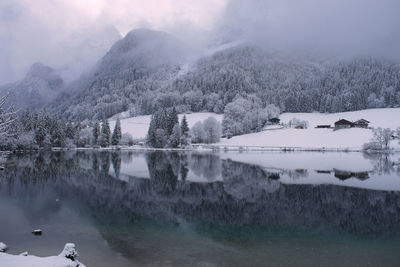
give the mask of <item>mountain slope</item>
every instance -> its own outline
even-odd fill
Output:
[[[55,110],[61,108],[62,112],[73,119],[96,118],[109,117],[128,108],[128,103],[139,94],[144,91],[161,88],[163,88],[173,74],[179,70],[179,65],[185,62],[189,50],[183,46],[179,40],[165,33],[151,30],[140,29],[131,31],[122,39],[114,44],[108,52],[98,63],[91,72],[72,84],[69,94],[63,94],[62,97],[58,98],[52,106]]]
[[[257,97],[263,105],[272,103],[280,107],[281,111],[290,112],[340,112],[373,108],[396,107],[400,106],[400,64],[392,61],[364,58],[358,58],[339,60],[330,60],[314,59],[304,56],[292,56],[276,53],[271,53],[257,46],[242,43],[209,49],[210,53],[200,53],[194,54],[179,41],[166,33],[148,30],[134,30],[121,40],[117,42],[99,62],[92,71],[74,83],[65,94],[52,104],[52,109],[69,118],[77,120],[108,118],[120,112],[129,110],[132,115],[140,115],[151,114],[160,108],[175,106],[178,112],[198,112],[205,111],[222,113],[226,104],[231,103],[237,95],[246,96],[252,95]]]

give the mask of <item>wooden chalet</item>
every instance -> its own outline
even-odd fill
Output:
[[[268,120],[269,124],[276,125],[280,123],[280,119],[278,118],[272,118]]]
[[[331,128],[331,125],[318,125],[314,128],[319,128],[317,129],[324,128]]]
[[[334,125],[335,125],[335,129],[349,128],[353,127],[353,123],[350,121],[344,119],[340,119],[340,120],[335,122]]]
[[[368,128],[368,126],[370,122],[364,119],[360,119],[353,123],[354,125],[354,127],[363,128]]]

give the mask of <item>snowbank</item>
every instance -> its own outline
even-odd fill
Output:
[[[134,139],[143,139],[146,137],[150,123],[151,118],[150,114],[146,116],[142,116],[134,117],[123,119],[121,119],[121,125],[122,133],[128,133],[132,135]],[[192,127],[196,122],[205,120],[209,117],[213,117],[217,119],[220,123],[222,120],[222,115],[211,113],[203,112],[205,113],[197,113],[185,114],[186,115],[189,127]],[[112,131],[115,126],[116,120],[115,117],[110,119],[110,127]],[[181,121],[184,115],[184,114],[179,114],[179,121]]]
[[[44,257],[31,256],[26,253],[19,255],[13,255],[4,253],[0,253],[0,266],[9,267],[79,267],[85,267],[85,265],[81,263],[77,260],[78,254],[75,248],[75,244],[69,243],[65,245],[65,246],[62,252],[58,256]]]

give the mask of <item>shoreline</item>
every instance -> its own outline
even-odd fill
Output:
[[[104,148],[100,147],[87,147],[69,148],[53,147],[48,149],[43,148],[26,150],[0,151],[0,155],[3,154],[5,155],[13,153],[23,153],[45,151],[116,151],[120,150],[129,151],[164,151],[168,152],[197,151],[226,152],[236,151],[241,152],[323,152],[341,152],[378,153],[395,153],[400,152],[400,148],[394,148],[386,150],[367,150],[357,147],[334,148],[318,147],[305,147],[275,146],[277,147],[269,146],[254,146],[226,145],[212,144],[214,145],[206,144],[196,144],[188,148],[156,148],[140,146],[124,146],[108,147]]]

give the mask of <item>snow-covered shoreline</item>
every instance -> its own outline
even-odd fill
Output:
[[[273,151],[277,150],[288,151],[357,151],[362,151],[363,144],[370,141],[373,136],[373,131],[370,129],[358,128],[344,129],[337,131],[330,129],[316,129],[316,125],[329,125],[333,126],[334,122],[340,119],[346,119],[352,121],[363,119],[370,121],[370,127],[375,128],[379,127],[395,129],[400,126],[400,108],[383,108],[379,109],[370,109],[357,111],[336,113],[284,113],[279,116],[281,123],[286,124],[294,118],[308,122],[308,129],[296,129],[280,128],[273,131],[264,131],[236,136],[229,139],[222,139],[218,144],[208,145],[196,145],[196,149],[210,149],[258,151]],[[121,119],[122,133],[129,133],[136,139],[145,139],[150,121],[151,116],[141,116],[137,117]],[[201,121],[210,116],[216,118],[221,123],[223,115],[212,113],[193,113],[186,114],[190,128],[198,121]],[[400,151],[400,146],[395,139],[390,146],[395,150]],[[151,148],[136,147],[128,149],[141,150],[152,150]],[[113,126],[116,122],[112,120],[109,125]],[[180,119],[184,116],[181,114]]]
[[[64,249],[58,256],[41,257],[30,255],[26,252],[16,255],[8,254],[4,252],[0,252],[0,266],[9,267],[85,267],[85,265],[81,263],[77,260],[78,254],[75,248],[75,244],[71,243],[66,243]]]

